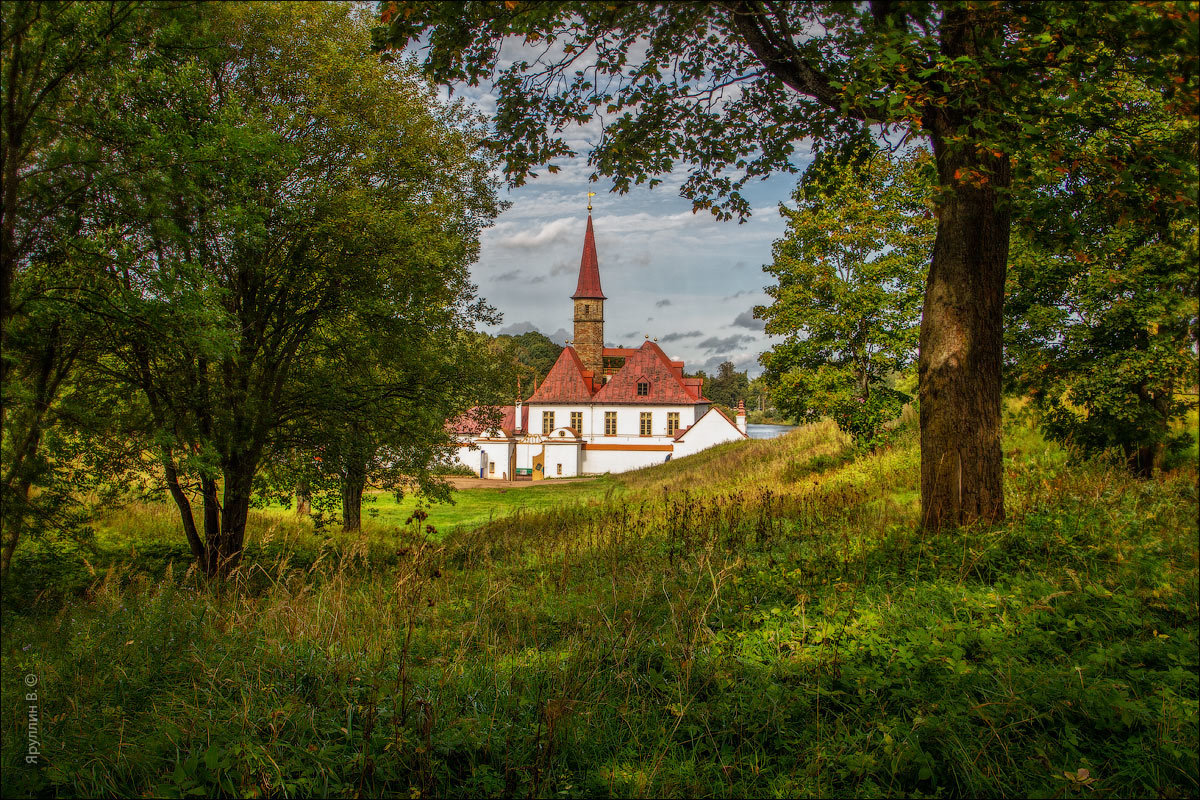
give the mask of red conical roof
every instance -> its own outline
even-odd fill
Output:
[[[606,299],[601,288],[591,214],[589,213],[577,288],[571,299]]]

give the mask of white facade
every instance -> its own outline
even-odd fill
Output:
[[[654,465],[695,453],[714,445],[746,438],[744,431],[708,403],[692,405],[590,405],[578,404],[538,404],[529,406],[529,432],[519,436],[493,432],[488,436],[462,437],[456,460],[484,478],[512,480],[522,473],[537,480],[623,472]],[[616,434],[604,434],[606,413],[616,413]],[[548,435],[541,433],[545,411],[554,411],[553,427]],[[668,435],[668,414],[679,414],[679,429]],[[583,431],[577,431],[569,426],[572,411],[581,415]],[[641,416],[650,413],[651,431],[649,435],[641,435]]]
[[[460,437],[461,443],[456,452],[454,463],[469,467],[477,477],[507,480],[514,478],[512,459],[515,449],[515,440],[504,438]]]
[[[709,404],[685,405],[664,405],[630,404],[599,405],[578,403],[559,404],[529,404],[529,421],[530,433],[541,433],[543,429],[543,413],[554,412],[552,428],[570,425],[572,411],[582,415],[583,429],[577,432],[591,442],[593,437],[603,437],[604,441],[634,443],[647,439],[640,432],[641,413],[651,413],[651,436],[662,437],[668,442],[673,441],[674,433],[668,433],[668,413],[679,413],[679,431],[688,428],[709,409]],[[616,436],[605,434],[605,423],[606,413],[616,412]]]
[[[675,443],[675,457],[684,457],[716,445],[746,437],[744,430],[744,415],[739,415],[740,424],[732,424],[727,417],[714,407],[709,409],[696,424],[683,433]]]

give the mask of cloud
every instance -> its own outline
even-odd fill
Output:
[[[741,290],[733,294],[725,297],[722,299],[726,301],[737,299],[741,297],[758,293],[753,290]]]
[[[560,346],[564,346],[571,335],[564,328],[559,328],[556,332],[546,335],[551,341]]]
[[[519,279],[522,273],[518,270],[510,270],[494,277],[494,280],[499,281],[511,281]]]
[[[655,307],[659,308],[671,305],[671,300],[665,298],[660,300],[655,303]]]
[[[697,331],[683,332],[672,332],[660,338],[660,342],[665,343],[669,343],[689,338],[699,337],[703,335],[702,331],[695,330]]]
[[[577,235],[578,221],[571,218],[560,218],[546,223],[536,230],[522,230],[509,235],[499,235],[502,231],[501,225],[496,226],[493,233],[497,235],[495,244],[504,248],[535,248],[571,239]]]
[[[752,379],[762,372],[762,368],[757,359],[757,354],[749,353],[734,356],[719,355],[708,358],[701,367],[709,375],[715,375],[721,363],[728,361],[733,362],[735,371],[747,371]]]
[[[559,261],[553,265],[550,271],[550,276],[556,276],[569,273],[578,268],[568,261]]]
[[[750,335],[734,334],[725,338],[715,337],[710,337],[696,345],[700,348],[712,352],[727,352],[740,346],[741,344],[755,341],[756,337]]]
[[[765,321],[754,318],[752,310],[747,310],[736,317],[733,323],[734,327],[740,327],[756,331],[763,331],[765,327]]]

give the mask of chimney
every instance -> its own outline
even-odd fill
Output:
[[[736,418],[736,426],[740,432],[747,435],[747,421],[744,401],[739,400],[738,403]]]
[[[514,422],[514,431],[518,436],[523,433],[522,426],[522,401],[519,394],[515,405]]]

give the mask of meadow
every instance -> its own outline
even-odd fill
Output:
[[[33,796],[779,796],[1195,796],[1200,789],[1200,595],[1197,470],[1193,459],[1145,482],[1100,459],[1077,463],[1012,413],[1005,430],[1007,521],[931,535],[917,526],[919,459],[913,430],[903,429],[890,449],[856,454],[831,424],[808,426],[779,439],[729,444],[640,472],[566,485],[463,492],[449,509],[379,498],[360,535],[348,536],[277,509],[255,512],[245,562],[226,585],[206,586],[191,569],[172,512],[164,505],[133,504],[100,520],[91,544],[36,543],[19,553],[4,593],[0,772],[4,797]],[[36,677],[39,762],[27,765],[29,675]]]

